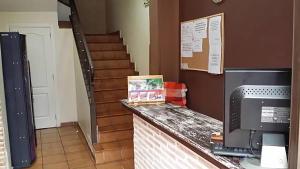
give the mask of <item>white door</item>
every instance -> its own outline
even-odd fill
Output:
[[[26,39],[27,55],[30,63],[31,73],[31,77],[33,92],[33,102],[35,122],[37,129],[55,127],[57,126],[55,111],[54,88],[54,70],[53,66],[54,62],[54,55],[52,42],[51,37],[51,31],[50,27],[31,27],[14,26],[10,27],[10,32],[19,32],[26,35]]]

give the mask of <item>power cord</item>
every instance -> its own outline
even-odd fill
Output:
[[[256,132],[255,130],[250,130],[249,143],[250,148],[250,152],[257,158],[260,158],[260,155],[256,154],[253,150],[253,137]]]

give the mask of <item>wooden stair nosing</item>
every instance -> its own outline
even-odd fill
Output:
[[[133,130],[133,126],[132,123],[126,123],[124,124],[120,124],[111,126],[101,127],[99,129],[100,134],[102,133],[106,133],[115,132],[129,130]]]
[[[91,59],[94,61],[107,61],[112,60],[110,61],[121,60],[128,60],[132,59],[128,56],[126,56],[123,58],[119,57],[121,58],[97,58],[95,57]]]
[[[105,143],[101,143],[95,144],[93,145],[95,150],[95,152],[99,152],[107,150],[110,150],[119,149],[123,147],[133,147],[133,140],[131,139],[123,139],[125,140],[117,141],[109,142]],[[107,147],[104,147],[110,144],[114,144],[115,145],[111,145]]]
[[[109,91],[117,91],[124,90],[128,90],[127,87],[126,88],[122,88],[108,89],[94,90],[94,93],[102,92]]]
[[[107,80],[120,79],[127,79],[127,76],[123,76],[125,77],[112,77],[104,78],[94,77],[94,83],[96,81]]]
[[[94,70],[110,70],[123,69],[134,69],[134,64],[131,62],[129,67],[121,68],[94,68]]]
[[[96,44],[94,45],[101,44],[105,44],[109,45],[116,44],[123,44],[121,45],[126,46],[121,42],[87,42],[88,46],[90,44]]]
[[[119,35],[120,33],[120,31],[116,31],[114,32],[102,34],[92,33],[85,33],[85,36],[104,36],[115,35]]]
[[[114,51],[127,51],[127,49],[125,45],[122,49],[110,50],[104,49],[106,50],[92,49],[90,50],[89,48],[90,52],[99,52],[103,51],[101,52]]]
[[[116,111],[121,113],[113,113],[105,115],[102,114],[102,116],[101,113],[96,113],[99,114],[101,115],[98,115],[97,114],[96,118],[102,118],[115,117],[127,115],[131,115],[133,113],[129,112],[127,112],[123,111],[125,112],[119,111]]]

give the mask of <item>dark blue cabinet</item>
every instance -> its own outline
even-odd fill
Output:
[[[25,36],[18,33],[0,33],[0,38],[1,54],[3,71],[5,94],[5,98],[7,114],[8,127],[10,144],[11,156],[12,164],[14,168],[20,168],[29,167],[36,158],[36,136],[35,132],[33,108],[32,91],[30,73],[30,69],[29,62],[26,55],[26,45]]]

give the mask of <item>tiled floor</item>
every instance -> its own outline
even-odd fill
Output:
[[[33,166],[28,169],[97,169],[92,158],[88,147],[82,135],[76,126],[67,126],[69,127],[56,128],[40,130],[37,131],[37,138],[38,142],[37,153],[37,159],[33,165]]]

